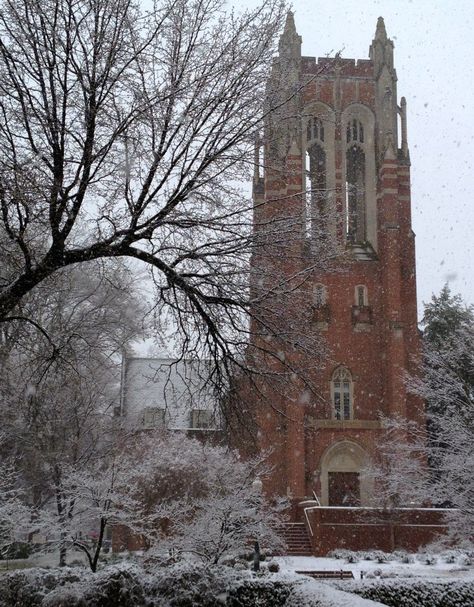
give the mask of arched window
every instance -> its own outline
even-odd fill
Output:
[[[355,290],[355,305],[359,307],[365,307],[369,305],[368,298],[368,291],[366,286],[364,285],[356,285]]]
[[[327,292],[326,287],[322,284],[316,284],[314,287],[313,295],[315,307],[319,308],[323,306],[327,303]]]
[[[346,180],[347,196],[346,201],[347,207],[346,228],[348,241],[352,243],[363,243],[366,239],[365,184],[365,154],[362,148],[358,144],[353,144],[348,149],[346,155]]]
[[[336,420],[347,420],[352,418],[353,385],[352,381],[352,377],[349,370],[344,367],[338,367],[334,372],[331,383],[331,392],[333,407],[333,415]]]

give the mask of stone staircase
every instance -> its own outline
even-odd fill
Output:
[[[282,528],[282,535],[287,544],[287,549],[286,554],[293,556],[312,556],[312,550],[310,540],[304,523],[285,523]]]

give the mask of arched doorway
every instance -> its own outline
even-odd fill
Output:
[[[355,442],[345,440],[334,444],[326,450],[321,460],[321,499],[322,505],[330,506],[351,507],[366,505],[370,502],[371,490],[371,484],[364,472],[367,468],[369,463],[369,455]]]

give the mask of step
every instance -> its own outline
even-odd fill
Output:
[[[304,523],[288,523],[280,528],[280,532],[287,544],[286,554],[294,556],[312,556],[312,547]]]

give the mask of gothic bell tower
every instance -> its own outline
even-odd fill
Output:
[[[290,11],[269,78],[266,97],[268,111],[264,132],[257,144],[254,184],[254,230],[261,243],[253,258],[254,284],[270,290],[273,283],[292,285],[291,294],[280,300],[278,321],[268,318],[268,324],[277,323],[281,332],[290,330],[325,344],[325,355],[317,360],[294,339],[292,346],[265,342],[266,349],[275,348],[275,357],[306,370],[313,387],[307,391],[297,373],[289,374],[283,389],[264,388],[269,408],[258,407],[261,447],[270,448],[276,469],[266,489],[301,500],[315,493],[323,505],[364,505],[373,503],[375,491],[362,472],[377,457],[376,444],[381,431],[380,417],[397,415],[420,422],[423,418],[423,404],[405,391],[404,374],[413,371],[420,348],[417,324],[414,235],[411,226],[410,195],[410,163],[407,139],[406,99],[397,97],[397,78],[393,58],[394,44],[387,36],[383,19],[379,17],[367,60],[301,56],[301,39]],[[318,264],[323,252],[331,249],[331,264]],[[252,340],[256,343],[263,332],[255,330]],[[274,236],[264,239],[270,225]]]

